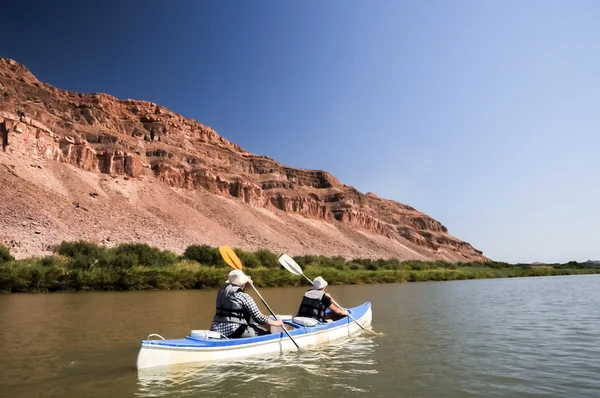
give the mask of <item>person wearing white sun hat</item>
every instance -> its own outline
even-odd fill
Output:
[[[259,325],[282,326],[283,324],[281,320],[273,320],[261,313],[253,299],[248,294],[244,293],[244,289],[253,283],[250,277],[244,274],[242,270],[233,270],[228,275],[228,279],[220,289],[217,295],[216,306],[216,312],[210,330],[218,332],[228,338],[250,337],[267,334],[267,331],[249,323],[252,317]]]
[[[325,322],[328,319],[335,320],[348,315],[348,312],[334,305],[331,295],[325,292],[325,288],[329,285],[321,276],[319,276],[313,280],[313,288],[307,291],[303,297],[297,316],[302,317],[308,317],[313,318],[321,322]],[[328,307],[333,313],[331,314],[325,314]]]

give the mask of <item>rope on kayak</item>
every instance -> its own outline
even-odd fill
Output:
[[[163,340],[165,340],[165,338],[158,334],[150,334],[147,339],[147,340],[151,340],[149,339],[153,336],[159,337]]]

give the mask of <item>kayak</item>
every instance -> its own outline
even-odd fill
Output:
[[[163,339],[161,335],[151,334],[148,339],[142,341],[137,360],[137,369],[144,369],[186,363],[210,362],[269,353],[280,353],[297,350],[296,346],[284,332],[281,327],[271,327],[271,334],[253,337],[229,339],[214,332],[193,330],[186,338],[169,340]],[[286,329],[301,348],[310,348],[359,333],[363,330],[347,316],[333,322],[326,322],[322,323],[309,318],[301,318],[289,316],[280,316],[284,323]],[[370,301],[358,306],[347,310],[364,328],[370,327],[372,316]],[[161,340],[151,340],[150,336],[159,336]]]

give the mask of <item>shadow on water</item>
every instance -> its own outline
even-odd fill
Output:
[[[366,394],[374,390],[374,386],[358,376],[378,373],[377,364],[373,354],[378,340],[362,335],[301,353],[292,352],[281,355],[269,355],[243,359],[238,361],[205,365],[184,365],[167,368],[142,370],[138,374],[138,391],[136,395],[140,397],[150,397],[169,396],[175,394],[179,396],[209,396],[213,395],[244,396],[322,396],[324,390],[330,395]]]

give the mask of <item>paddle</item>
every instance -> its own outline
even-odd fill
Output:
[[[242,270],[243,267],[241,261],[230,246],[220,246],[219,249],[221,255],[227,264],[235,269]],[[261,295],[253,284],[250,284],[253,289],[263,303],[269,311],[275,318],[277,320],[279,319]],[[303,351],[296,342],[283,325],[282,328],[283,330],[294,344],[297,347],[298,351]]]
[[[304,274],[301,268],[291,257],[286,254],[280,255],[279,261],[282,266],[290,272],[296,275],[300,275],[307,279],[312,285],[313,281]],[[361,328],[366,331],[374,335],[378,334],[371,330],[365,328],[359,323],[357,321],[348,311],[348,317],[353,321]],[[345,310],[343,307],[339,305],[336,301],[332,299],[333,304],[339,308]]]

